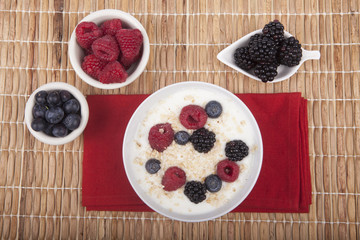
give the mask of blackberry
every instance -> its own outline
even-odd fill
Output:
[[[234,141],[227,142],[225,148],[225,154],[228,159],[232,161],[239,161],[246,157],[248,155],[249,151],[249,147],[243,141],[239,140],[232,140]]]
[[[200,128],[193,132],[189,139],[193,146],[195,150],[201,153],[206,153],[210,151],[213,147],[215,142],[216,142],[216,137],[215,133],[204,128]]]
[[[273,81],[274,79],[277,75],[277,70],[278,64],[275,62],[271,63],[260,63],[255,67],[254,74],[264,82]]]
[[[279,62],[284,65],[291,67],[299,64],[300,61],[302,57],[302,52],[301,45],[298,40],[293,37],[291,37],[284,40],[280,48],[279,47],[278,55],[277,57]]]
[[[206,198],[206,186],[202,183],[198,181],[191,181],[186,183],[184,193],[189,199],[192,202],[196,204],[201,202],[205,200]]]
[[[234,56],[235,64],[239,67],[245,70],[249,70],[254,67],[255,67],[256,63],[252,61],[249,52],[249,47],[240,47],[242,48],[237,48],[234,54]]]
[[[266,36],[271,38],[275,43],[275,45],[279,47],[283,41],[284,39],[284,26],[277,20],[273,20],[275,21],[270,22],[263,27],[262,33]]]
[[[249,47],[249,52],[251,60],[258,63],[270,62],[274,62],[276,59],[276,52],[277,54],[275,42],[269,37],[266,36],[262,34],[255,34],[250,38]]]

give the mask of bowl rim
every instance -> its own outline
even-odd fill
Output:
[[[236,96],[232,93],[226,89],[214,84],[204,82],[194,81],[189,81],[185,82],[181,82],[172,84],[162,88],[158,90],[145,99],[138,107],[135,111],[130,119],[126,128],[123,140],[122,153],[124,168],[128,179],[132,187],[141,200],[149,207],[155,211],[167,217],[178,221],[189,222],[197,222],[208,221],[224,215],[230,212],[245,200],[250,193],[254,187],[257,181],[260,174],[261,169],[263,160],[263,145],[261,133],[259,127],[255,118],[249,109],[241,99]],[[254,175],[252,175],[254,178],[253,182],[249,185],[249,189],[243,196],[238,198],[236,202],[230,207],[226,208],[226,210],[219,213],[215,214],[210,217],[194,218],[194,216],[188,216],[188,218],[177,217],[172,215],[167,213],[156,207],[151,204],[152,200],[148,200],[143,198],[141,193],[136,185],[136,180],[131,178],[130,167],[131,163],[127,160],[126,156],[127,146],[127,140],[131,135],[129,132],[137,116],[142,109],[144,105],[155,96],[161,94],[166,91],[170,88],[179,88],[185,85],[189,85],[189,87],[194,87],[194,85],[200,87],[206,86],[208,87],[212,87],[223,92],[225,94],[230,94],[231,97],[238,100],[238,103],[242,105],[243,109],[247,112],[248,116],[254,124],[254,129],[258,138],[259,142],[258,151],[259,149],[259,165]]]
[[[135,17],[128,13],[120,10],[114,9],[104,9],[93,12],[81,19],[75,27],[70,37],[68,49],[70,62],[74,70],[79,77],[88,84],[94,87],[102,89],[115,89],[123,87],[128,85],[135,81],[143,72],[148,62],[150,53],[150,45],[149,38],[145,29],[141,23]],[[82,70],[81,65],[81,61],[82,60],[78,61],[75,55],[75,49],[81,48],[78,44],[76,40],[76,28],[81,22],[88,21],[95,21],[100,18],[105,18],[109,20],[115,18],[120,19],[133,28],[136,28],[140,30],[143,36],[143,45],[142,56],[135,69],[128,77],[125,82],[121,83],[115,83],[105,84],[91,77]]]
[[[25,122],[30,132],[35,138],[44,143],[52,145],[62,145],[72,141],[82,134],[87,124],[89,116],[89,109],[88,104],[84,96],[78,89],[71,85],[67,83],[61,82],[51,82],[53,83],[48,83],[41,86],[36,89],[30,96],[27,101],[25,108]],[[81,108],[81,121],[79,127],[71,132],[71,133],[64,137],[55,137],[49,136],[42,132],[38,132],[34,131],[31,127],[31,122],[33,119],[32,110],[35,103],[35,97],[36,93],[43,90],[47,91],[56,90],[67,90],[79,101]]]

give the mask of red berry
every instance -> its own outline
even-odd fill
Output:
[[[208,116],[203,108],[197,105],[189,105],[182,108],[179,118],[180,121],[183,126],[188,129],[197,129],[202,128],[205,124],[207,120]]]
[[[114,37],[118,30],[122,29],[122,23],[120,19],[113,19],[104,22],[101,27],[104,33],[105,34],[113,35]]]
[[[167,191],[173,191],[181,187],[185,184],[186,180],[186,174],[183,170],[179,168],[174,166],[167,169],[162,179],[162,182],[161,182],[164,187],[163,189]]]
[[[125,66],[129,66],[138,60],[140,56],[140,51],[142,46],[143,38],[142,34],[141,34],[140,30],[136,29],[120,29],[116,34],[116,38],[119,44],[121,53],[122,53],[121,59],[121,63]]]
[[[174,132],[171,126],[171,124],[167,123],[161,123],[163,124],[158,124],[154,126],[150,129],[148,139],[151,147],[159,152],[163,152],[172,142],[174,138]]]
[[[92,45],[92,49],[94,53],[100,60],[110,62],[117,60],[118,56],[120,52],[116,41],[115,38],[109,35],[105,35],[105,36],[94,41]]]
[[[98,80],[101,82],[106,84],[111,83],[118,83],[125,82],[128,76],[128,74],[120,63],[116,61],[115,61],[107,64],[101,72],[100,72]]]
[[[81,22],[76,28],[76,39],[78,43],[82,48],[86,49],[90,49],[93,42],[97,39],[103,36],[103,32],[101,28],[100,30],[97,25],[95,23],[91,22]]]
[[[93,54],[90,55],[86,56],[85,56],[83,61],[82,64],[82,68],[87,74],[96,79],[98,79],[100,73],[103,69],[107,63],[102,61]]]
[[[221,179],[226,182],[233,182],[238,178],[239,174],[239,166],[234,162],[227,159],[220,161],[217,165],[217,174],[220,178]]]

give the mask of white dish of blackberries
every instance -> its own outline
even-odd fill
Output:
[[[76,88],[66,83],[57,82],[55,83],[49,83],[40,87],[31,94],[27,102],[25,109],[25,121],[29,130],[35,138],[45,143],[53,145],[59,145],[67,143],[75,139],[82,133],[86,126],[88,120],[89,112],[87,101],[81,92]]]
[[[279,82],[289,78],[294,74],[295,74],[303,62],[311,59],[318,60],[320,57],[320,51],[309,51],[302,48],[298,40],[288,32],[284,31],[284,27],[279,21],[275,20],[265,25],[263,29],[260,29],[250,33],[240,39],[221,51],[217,56],[218,59],[225,64],[249,77],[262,82]]]
[[[261,169],[263,149],[261,135],[256,121],[251,112],[241,100],[230,92],[216,85],[200,82],[181,82],[162,88],[150,96],[137,108],[129,122],[125,133],[123,145],[123,159],[126,173],[129,180],[136,193],[149,207],[163,215],[176,220],[194,222],[210,220],[228,213],[242,202],[250,192],[255,184]]]

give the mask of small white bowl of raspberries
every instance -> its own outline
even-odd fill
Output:
[[[80,21],[74,30],[71,36],[68,49],[70,61],[75,71],[80,78],[92,86],[103,89],[114,89],[123,87],[131,83],[138,78],[145,68],[149,58],[150,48],[149,39],[145,29],[137,19],[128,13],[118,10],[110,9],[106,9],[91,13]]]

